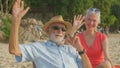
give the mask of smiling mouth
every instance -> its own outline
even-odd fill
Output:
[[[58,37],[62,37],[62,35],[55,35]]]

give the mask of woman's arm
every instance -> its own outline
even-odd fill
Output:
[[[108,45],[108,39],[106,38],[102,43],[104,53],[105,61],[109,61],[112,67],[113,67],[112,61],[110,60],[109,55],[108,47],[109,43]]]
[[[18,45],[19,41],[18,43],[18,36],[19,28],[22,17],[26,14],[29,9],[29,7],[24,10],[24,5],[23,1],[19,0],[16,0],[15,4],[13,6],[12,12],[13,10],[12,17],[12,21],[10,33],[9,46],[9,53],[12,54],[19,56],[21,56],[22,55],[20,49]]]

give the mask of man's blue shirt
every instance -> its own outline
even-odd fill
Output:
[[[58,46],[54,43],[50,41],[45,41],[47,42],[37,42],[30,44],[23,44],[19,45],[22,53],[22,57],[18,56],[16,56],[17,63],[18,62],[24,62],[33,61],[35,64],[36,68],[82,68],[82,63],[80,55],[78,53],[75,48],[69,45],[62,45]]]

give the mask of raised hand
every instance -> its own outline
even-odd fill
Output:
[[[24,4],[23,1],[19,0],[16,0],[13,6],[12,13],[12,22],[10,32],[9,46],[9,53],[13,54],[17,56],[22,56],[22,55],[19,45],[18,47],[19,43],[18,39],[19,37],[18,38],[19,34],[19,27],[22,17],[26,14],[29,9],[29,8],[28,6],[25,10],[24,8]]]
[[[20,19],[26,14],[29,9],[29,8],[28,6],[25,10],[24,7],[24,2],[20,0],[16,0],[13,6],[12,12],[13,10],[12,14],[15,19]]]
[[[78,36],[71,37],[73,36],[69,35],[68,35],[65,41],[67,45],[68,44],[71,45],[77,49],[77,51],[82,51],[83,49],[83,48],[80,41]]]
[[[77,17],[75,14],[74,18],[73,27],[73,32],[75,32],[85,23],[83,22],[85,17],[81,15],[77,15]]]

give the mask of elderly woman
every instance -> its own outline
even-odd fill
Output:
[[[95,8],[91,8],[87,10],[86,15],[87,16],[83,17],[80,15],[74,17],[73,30],[71,33],[73,36],[74,34],[78,29],[79,28],[84,24],[85,24],[86,30],[83,32],[78,34],[77,36],[78,36],[83,47],[85,48],[87,56],[88,56],[90,60],[93,67],[94,68],[111,68],[112,66],[112,64],[109,57],[108,52],[108,40],[106,35],[98,31],[97,32],[97,27],[100,23],[100,10]],[[83,21],[84,19],[84,23]]]

